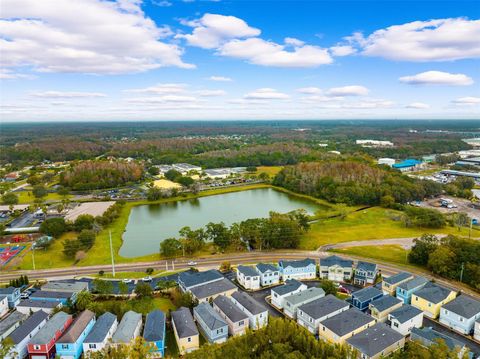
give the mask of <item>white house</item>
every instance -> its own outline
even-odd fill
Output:
[[[8,297],[5,295],[0,295],[0,318],[1,318],[5,315],[6,315],[9,309],[8,304]]]
[[[279,262],[279,269],[281,276],[284,281],[288,279],[295,279],[299,280],[306,279],[316,279],[316,263],[314,259],[307,258],[302,260],[291,260],[293,261],[281,260]]]
[[[300,306],[297,311],[297,320],[298,324],[308,329],[312,333],[316,335],[318,333],[320,322],[331,317],[349,309],[350,305],[345,301],[339,299],[330,294],[326,296]]]
[[[403,306],[395,310],[388,314],[388,320],[390,323],[391,328],[405,336],[411,333],[412,328],[421,328],[423,321],[423,311],[417,308],[407,304],[404,304]]]
[[[17,311],[22,313],[28,315],[32,312],[40,311],[41,310],[49,314],[50,314],[57,308],[62,308],[62,303],[55,301],[47,301],[33,300],[27,299],[22,301],[16,306]]]
[[[268,309],[264,305],[260,303],[245,292],[234,292],[231,297],[232,301],[244,312],[248,315],[249,321],[249,325],[251,329],[257,329],[267,325],[268,321]]]
[[[353,276],[353,261],[345,259],[335,255],[333,255],[325,258],[320,259],[320,268],[319,275],[320,273],[320,278],[338,282],[343,282],[351,280]]]
[[[95,323],[92,329],[88,335],[85,339],[83,343],[83,349],[84,353],[100,351],[108,345],[113,335],[116,330],[118,325],[118,321],[116,316],[111,313],[107,312],[99,317]]]
[[[289,296],[284,299],[284,314],[292,319],[296,319],[297,315],[297,310],[300,306],[311,302],[317,299],[321,298],[325,296],[325,292],[322,288],[312,287],[306,290]]]
[[[239,265],[237,268],[237,274],[236,278],[239,284],[245,288],[245,289],[256,290],[260,288],[260,276],[254,268],[247,266]]]
[[[289,296],[293,294],[298,293],[307,289],[308,287],[304,284],[294,279],[291,279],[286,281],[284,285],[276,287],[271,289],[271,303],[276,307],[283,310],[284,304],[284,299]]]
[[[474,338],[479,341],[480,341],[480,319],[475,322],[474,333]]]
[[[262,263],[258,263],[256,266],[257,271],[260,276],[260,285],[263,286],[267,286],[274,285],[280,283],[280,274],[279,269],[275,266],[271,264]]]
[[[441,323],[449,327],[453,330],[465,335],[470,335],[474,330],[475,323],[480,317],[480,302],[472,298],[465,295],[461,295],[443,306],[440,310],[440,317],[439,319]]]

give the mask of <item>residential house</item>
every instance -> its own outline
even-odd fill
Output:
[[[268,286],[278,284],[280,283],[280,274],[279,269],[275,266],[271,264],[265,263],[259,263],[255,266],[257,271],[260,276],[260,285],[263,286]]]
[[[142,315],[133,311],[127,311],[124,315],[112,337],[112,342],[115,344],[129,344],[132,340],[140,335],[142,324]]]
[[[74,303],[76,299],[76,293],[68,292],[61,292],[45,291],[41,290],[31,294],[29,297],[29,300],[47,301],[58,302],[65,306],[70,303]]]
[[[83,349],[84,353],[100,351],[104,349],[108,345],[111,340],[113,335],[116,330],[118,325],[118,321],[116,316],[111,313],[107,312],[98,317],[98,318],[89,334],[88,334],[83,343]]]
[[[423,311],[425,315],[431,318],[436,319],[439,315],[441,307],[454,299],[455,299],[457,293],[454,291],[438,285],[437,284],[429,283],[422,288],[414,292],[411,299],[411,305],[412,305]]]
[[[179,286],[184,292],[191,291],[192,288],[210,283],[224,279],[223,275],[217,270],[207,270],[209,271],[197,272],[192,272],[188,271],[180,273],[178,277],[178,282]]]
[[[177,310],[171,313],[171,321],[175,337],[179,351],[180,355],[184,355],[185,353],[189,353],[199,348],[199,333],[195,323],[192,315],[189,309],[185,307],[182,307]]]
[[[389,313],[388,318],[389,323],[390,321],[391,328],[395,330],[401,334],[405,336],[410,335],[412,328],[421,328],[423,324],[423,311],[408,304],[404,304],[403,306]]]
[[[480,319],[475,322],[474,331],[474,338],[478,341],[480,341]]]
[[[213,299],[213,307],[226,322],[227,322],[230,335],[240,335],[244,334],[249,326],[249,319],[248,315],[244,312],[229,298],[225,296],[221,295]]]
[[[95,323],[95,314],[89,310],[85,310],[79,314],[62,336],[57,341],[55,345],[57,356],[63,359],[78,359],[81,357],[83,350],[83,345],[84,341],[92,329]]]
[[[276,307],[283,310],[284,304],[284,299],[289,296],[307,289],[308,287],[304,284],[294,279],[290,279],[285,281],[284,285],[276,287],[271,289],[271,303]]]
[[[396,289],[396,297],[403,300],[404,304],[411,304],[411,299],[413,292],[422,288],[429,282],[425,277],[418,276],[405,282],[399,284]]]
[[[6,315],[9,310],[8,301],[8,297],[5,295],[0,295],[0,318],[1,318],[5,315]]]
[[[165,314],[159,310],[154,310],[147,314],[143,333],[143,337],[147,343],[151,343],[154,348],[152,352],[152,356],[156,358],[165,356],[165,345],[166,319]]]
[[[411,333],[410,339],[413,340],[419,341],[423,346],[428,347],[436,343],[442,339],[450,350],[458,350],[458,359],[465,358],[465,355],[469,356],[469,348],[463,343],[456,339],[432,329],[431,327],[425,327],[420,329],[418,328],[412,328]]]
[[[396,288],[401,284],[406,282],[414,278],[412,274],[405,272],[401,272],[396,274],[389,277],[383,279],[382,284],[382,289],[384,293],[384,294],[388,294],[392,296],[395,296],[396,292]]]
[[[364,311],[368,309],[371,302],[382,297],[383,296],[383,292],[375,287],[367,287],[360,290],[353,292],[351,299],[352,305],[360,310]]]
[[[350,305],[345,301],[339,299],[330,294],[324,297],[316,299],[306,304],[299,306],[297,312],[297,323],[306,328],[313,334],[318,334],[320,322],[349,309]]]
[[[235,292],[232,296],[232,301],[244,312],[248,315],[249,321],[249,325],[251,329],[258,329],[268,324],[268,309],[262,304],[246,293],[244,292]]]
[[[28,318],[16,329],[8,336],[13,341],[13,346],[9,353],[6,354],[5,359],[25,358],[28,353],[27,349],[27,345],[32,337],[36,335],[41,328],[47,323],[48,317],[48,313],[41,311],[37,311]]]
[[[14,311],[0,321],[0,342],[2,341],[10,335],[13,331],[19,327],[22,322],[28,316],[18,311]]]
[[[386,322],[388,318],[388,314],[393,311],[401,307],[403,302],[399,299],[390,295],[385,295],[381,297],[370,302],[369,307],[371,316],[379,322]]]
[[[253,267],[248,266],[238,265],[236,273],[236,278],[239,284],[246,289],[251,290],[256,290],[260,288],[260,276],[257,272]]]
[[[11,309],[15,308],[18,303],[20,302],[20,298],[21,294],[20,288],[18,288],[10,286],[11,287],[4,288],[0,288],[0,295],[3,296],[7,296],[8,304],[9,308]]]
[[[365,359],[377,359],[386,357],[392,353],[404,347],[405,343],[405,337],[401,334],[392,329],[384,323],[378,323],[346,340],[349,345],[358,351],[358,358]]]
[[[334,316],[320,322],[319,331],[319,337],[331,343],[342,344],[349,338],[372,326],[376,323],[376,320],[370,316],[360,311],[356,308],[351,308]]]
[[[71,299],[73,304],[76,299],[76,295],[80,292],[84,290],[89,291],[88,283],[81,281],[51,281],[41,287],[41,291],[54,292],[69,292],[73,294]]]
[[[325,292],[322,288],[312,287],[306,290],[289,296],[284,299],[284,314],[289,317],[293,319],[297,319],[297,310],[300,306],[311,302],[317,299],[325,297]]]
[[[474,332],[475,323],[480,317],[480,301],[474,299],[465,295],[461,295],[443,306],[440,311],[440,322],[453,330],[465,335],[469,335]]]
[[[279,261],[279,270],[282,280],[295,279],[299,280],[306,279],[315,279],[316,275],[316,264],[314,259],[307,258],[302,260],[294,260],[290,261],[282,260]]]
[[[190,289],[192,296],[200,302],[207,302],[216,298],[217,296],[222,295],[230,296],[239,289],[229,279],[223,278],[217,281],[207,283],[203,285],[197,286]]]
[[[72,316],[67,314],[64,312],[57,312],[37,333],[37,334],[33,336],[27,346],[28,353],[30,359],[50,359],[56,356],[56,342],[63,334],[71,324],[73,320]]]
[[[42,310],[50,314],[56,309],[62,307],[62,304],[60,302],[50,301],[45,301],[25,299],[26,300],[21,300],[16,309],[20,312],[28,315],[30,312],[34,312]]]
[[[355,270],[354,279],[354,284],[364,286],[368,284],[374,284],[377,276],[378,269],[377,264],[363,261],[359,261]]]
[[[228,325],[212,307],[206,302],[201,303],[193,309],[194,317],[199,325],[203,335],[211,343],[220,343],[225,342],[228,336]]]
[[[334,255],[321,259],[320,260],[320,271],[319,269],[320,278],[329,280],[337,282],[341,282],[350,281],[353,276],[353,261],[346,259],[340,257],[335,255]]]

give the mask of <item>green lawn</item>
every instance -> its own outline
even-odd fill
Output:
[[[283,166],[258,166],[257,169],[256,174],[265,173],[266,173],[271,177],[273,177],[283,169]]]
[[[126,302],[127,304],[128,310],[132,310],[138,313],[145,315],[152,311],[156,309],[161,309],[167,316],[170,310],[175,310],[176,308],[169,298],[159,297],[155,297],[153,298],[131,299]],[[108,300],[106,301],[102,301],[102,303],[115,302],[112,300]]]
[[[103,276],[101,276],[97,273],[90,275],[93,277],[107,279],[139,279],[144,277],[147,276],[146,272],[144,271],[137,271],[133,272],[116,272],[116,274],[114,278],[111,272],[105,272]],[[157,270],[153,272],[150,276],[153,277],[161,277],[184,271],[184,269],[180,269],[182,270],[172,271],[167,271]]]
[[[19,204],[29,204],[34,203],[35,199],[31,191],[20,191],[14,193],[17,194],[19,200]],[[44,201],[49,202],[61,201],[64,197],[56,193],[48,193],[46,197],[43,198]],[[68,198],[72,199],[72,195],[68,195]]]
[[[353,241],[389,238],[418,237],[425,233],[430,233],[437,234],[441,233],[468,236],[468,229],[463,229],[459,232],[457,228],[450,227],[446,227],[439,229],[415,228],[406,228],[401,220],[395,220],[401,217],[401,212],[377,207],[373,207],[368,209],[356,212],[352,212],[347,215],[345,219],[333,218],[321,220],[312,224],[310,231],[301,239],[300,248],[309,250],[316,249],[323,245]],[[478,233],[476,230],[473,235],[478,237]]]
[[[350,255],[384,261],[403,265],[408,264],[407,260],[407,256],[409,251],[405,249],[399,245],[383,245],[381,246],[363,246],[343,248],[332,250],[331,251],[341,254]]]

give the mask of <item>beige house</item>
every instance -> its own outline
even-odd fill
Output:
[[[343,344],[346,340],[355,335],[372,326],[376,323],[375,319],[355,308],[350,308],[350,309],[320,322],[319,333],[320,338],[329,342],[337,344]]]
[[[393,297],[389,295],[384,295],[384,296],[369,303],[369,307],[371,315],[375,319],[380,322],[386,322],[388,318],[388,314],[397,309],[401,307],[403,303],[399,298]]]
[[[183,354],[189,353],[199,348],[199,333],[195,323],[192,315],[189,309],[185,307],[180,307],[178,310],[171,313],[172,325],[175,337],[179,351],[180,355],[185,355]]]
[[[213,301],[213,307],[215,311],[217,311],[221,318],[225,320],[228,325],[228,330],[230,335],[240,335],[244,334],[249,326],[249,319],[248,315],[241,310],[238,306],[236,306],[232,300],[225,296],[221,295],[216,297]]]
[[[414,278],[415,277],[411,274],[406,272],[401,272],[399,273],[383,279],[382,284],[382,290],[384,294],[388,294],[394,296],[396,292],[396,288],[401,284],[406,282]]]

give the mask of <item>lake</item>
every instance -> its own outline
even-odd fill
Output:
[[[123,243],[119,253],[125,257],[135,257],[159,252],[159,245],[162,240],[173,237],[179,238],[178,231],[186,225],[194,229],[202,228],[209,222],[223,222],[227,225],[252,218],[267,218],[270,211],[284,213],[303,208],[311,215],[319,209],[318,205],[311,201],[269,188],[250,190],[202,197],[194,199],[157,204],[143,205],[132,208],[123,238]]]

